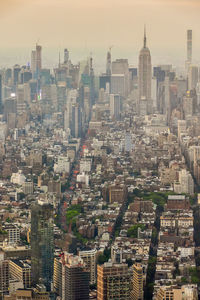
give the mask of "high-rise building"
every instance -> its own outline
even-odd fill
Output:
[[[54,238],[53,227],[54,223],[53,216],[53,206],[47,203],[43,203],[40,201],[32,206],[31,211],[31,256],[32,278],[32,284],[35,285],[40,283],[46,286],[47,290],[51,290],[51,284],[53,280],[53,273],[54,251]]]
[[[192,62],[192,30],[187,30],[187,60],[190,62]]]
[[[129,85],[130,87],[129,80],[129,69],[128,60],[126,59],[118,59],[112,62],[112,69],[111,86],[111,93],[117,93],[124,97],[128,96],[129,92]],[[116,86],[114,89],[113,85],[114,85],[113,79],[118,77],[124,77],[124,88],[123,93],[116,91]],[[115,88],[115,92],[114,90]]]
[[[186,64],[186,71],[188,74],[188,71],[189,67],[192,62],[192,30],[187,30],[187,58],[185,66]]]
[[[196,89],[199,77],[199,71],[198,66],[194,65],[190,65],[188,69],[188,89],[189,91],[193,89]]]
[[[31,266],[30,261],[24,260],[16,260],[14,259],[9,261],[9,269],[10,275],[12,279],[16,279],[23,283],[24,288],[30,288],[31,286]]]
[[[111,74],[111,47],[107,53],[106,68],[106,75],[110,76]]]
[[[139,57],[139,67],[138,72],[139,72],[138,76],[139,76],[138,80],[139,96],[139,101],[143,99],[147,100],[147,101],[151,100],[151,85],[152,75],[151,56],[150,51],[148,47],[146,45],[146,30],[144,33],[144,43],[143,47],[140,52]]]
[[[51,83],[51,78],[50,69],[42,69],[40,72],[40,74],[41,86],[48,85]]]
[[[194,182],[192,176],[189,171],[185,170],[187,169],[181,169],[183,170],[179,171],[179,183],[175,183],[174,188],[174,192],[182,194],[182,193],[189,194],[194,194]]]
[[[42,68],[42,46],[41,46],[37,44],[36,45],[36,49],[32,51],[31,56],[31,68],[33,75],[34,78],[38,79],[38,78],[40,74],[40,72]]]
[[[22,84],[26,83],[30,80],[32,79],[32,73],[29,67],[28,68],[22,67],[22,68],[19,75],[19,83]]]
[[[124,299],[129,299],[130,295],[130,289],[131,275],[128,270],[128,265],[126,264],[114,264],[111,262],[107,262],[109,263],[105,263],[102,265],[98,265],[97,268],[97,300],[119,299],[120,300]]]
[[[29,300],[37,299],[38,300],[49,300],[50,298],[50,296],[48,292],[47,293],[43,287],[44,286],[37,286],[37,288],[33,289],[21,289],[23,288],[18,289],[14,292],[13,293],[11,292],[9,296],[7,295],[3,298],[6,300],[16,300],[20,299]]]
[[[157,80],[154,76],[152,79],[152,83],[151,96],[153,104],[154,109],[158,110],[157,109]]]
[[[12,81],[14,86],[16,86],[18,84],[19,80],[19,74],[21,70],[21,67],[20,66],[16,64],[13,68]]]
[[[110,89],[111,94],[119,94],[123,99],[125,96],[125,78],[124,74],[112,74],[111,77],[111,91]]]
[[[133,290],[132,288],[130,299],[133,300],[143,300],[143,269],[141,264],[137,263],[133,265],[133,277],[132,281],[133,285]]]
[[[8,294],[9,288],[9,260],[6,260],[4,257],[4,253],[1,252],[0,255],[0,299],[4,299],[3,298],[4,295]]]
[[[10,224],[8,223],[3,226],[3,230],[5,230],[8,234],[8,245],[14,245],[14,244],[16,245],[20,240],[20,231],[18,226],[14,224]]]
[[[66,102],[66,97],[67,99],[66,92],[66,83],[64,82],[59,82],[59,84],[57,84],[57,110],[58,112],[62,112],[64,110]]]
[[[40,71],[42,68],[42,46],[41,46],[37,44],[36,45],[36,71],[39,72],[40,72]]]
[[[197,102],[197,105],[200,105],[200,82],[199,80],[196,86]]]
[[[65,48],[64,51],[64,64],[67,64],[69,59],[69,52],[67,48]]]
[[[36,50],[32,50],[31,55],[31,69],[34,77],[35,77],[36,71]]]
[[[72,116],[70,130],[71,128],[71,133],[72,137],[73,137],[77,138],[81,136],[82,128],[82,117],[80,105],[77,103],[73,105],[72,106]]]
[[[110,94],[110,116],[113,118],[118,119],[120,115],[121,111],[121,104],[120,95],[114,94]]]
[[[96,276],[97,258],[97,251],[96,249],[92,249],[92,250],[79,251],[79,255],[82,259],[85,265],[86,270],[90,272],[90,284],[94,284],[96,281]]]
[[[56,258],[54,264],[54,291],[60,296],[62,300],[72,300],[76,299],[83,300],[89,300],[89,283],[90,277],[89,273],[86,269],[82,259],[78,256],[74,256],[73,254],[61,253],[60,258]]]
[[[187,118],[188,116],[192,116],[194,114],[195,110],[195,98],[191,95],[190,94],[189,90],[186,95],[186,96],[183,97],[183,109],[184,117]]]
[[[91,107],[90,88],[88,86],[84,86],[83,89],[83,104],[84,118],[83,120],[87,125],[90,119]]]
[[[181,299],[186,300],[197,300],[198,298],[197,285],[187,284],[189,285],[183,285],[182,287],[174,286],[164,286],[160,287],[155,298],[155,300],[177,300]]]
[[[64,129],[67,131],[69,128],[71,131],[72,115],[72,106],[76,104],[77,103],[78,93],[78,92],[75,88],[74,90],[70,90],[67,95],[67,98],[64,115]]]
[[[106,86],[109,85],[109,92],[110,90],[111,80],[111,76],[106,74],[103,74],[99,76],[99,88],[102,89],[106,90]]]
[[[11,113],[16,114],[17,110],[17,104],[16,97],[12,97],[5,99],[4,104],[4,118],[7,122],[9,114]]]
[[[178,120],[178,138],[180,141],[181,135],[181,134],[186,133],[187,125],[186,120]]]

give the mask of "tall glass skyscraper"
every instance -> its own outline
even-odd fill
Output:
[[[53,218],[53,206],[47,203],[41,204],[43,203],[37,203],[32,206],[31,211],[31,254],[32,276],[32,284],[35,285],[40,283],[45,285],[48,292],[51,288],[51,284],[53,280],[53,273],[54,251],[54,242],[53,227],[54,223]]]

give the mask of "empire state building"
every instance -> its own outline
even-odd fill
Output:
[[[144,32],[144,45],[140,52],[139,57],[139,75],[138,73],[139,79],[138,77],[139,81],[138,83],[139,85],[139,101],[142,100],[151,100],[151,85],[152,75],[151,56],[150,51],[148,47],[146,45],[146,29]]]

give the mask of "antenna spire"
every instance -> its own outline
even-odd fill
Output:
[[[147,41],[146,36],[146,25],[144,25],[144,48],[146,48],[146,39]]]

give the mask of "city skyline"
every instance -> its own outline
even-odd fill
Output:
[[[107,300],[111,299],[126,300],[148,300],[179,299],[200,300],[200,85],[199,0],[100,0],[0,0],[0,31],[1,37],[0,60],[0,300],[34,299],[41,300]]]
[[[0,52],[0,65],[5,66],[5,60],[12,65],[14,60],[23,63],[30,60],[30,52],[37,41],[44,46],[44,62],[46,66],[54,66],[58,60],[58,52],[67,47],[70,51],[74,53],[72,58],[76,63],[79,58],[85,59],[85,56],[92,52],[96,61],[97,69],[105,60],[105,54],[110,46],[113,45],[113,57],[127,57],[131,64],[137,64],[137,54],[141,48],[143,28],[146,22],[147,27],[148,41],[152,56],[152,63],[154,64],[171,62],[180,65],[185,61],[186,51],[185,43],[186,37],[185,33],[187,29],[192,29],[194,33],[193,38],[193,54],[194,62],[198,62],[198,55],[200,48],[198,33],[200,22],[198,18],[198,13],[199,1],[177,1],[153,0],[133,1],[127,0],[122,4],[118,1],[113,2],[113,0],[97,2],[88,0],[83,3],[79,0],[74,1],[54,0],[35,1],[13,0],[3,1],[1,3],[1,13],[0,30],[2,46]],[[8,60],[9,56],[16,56],[12,58]]]

